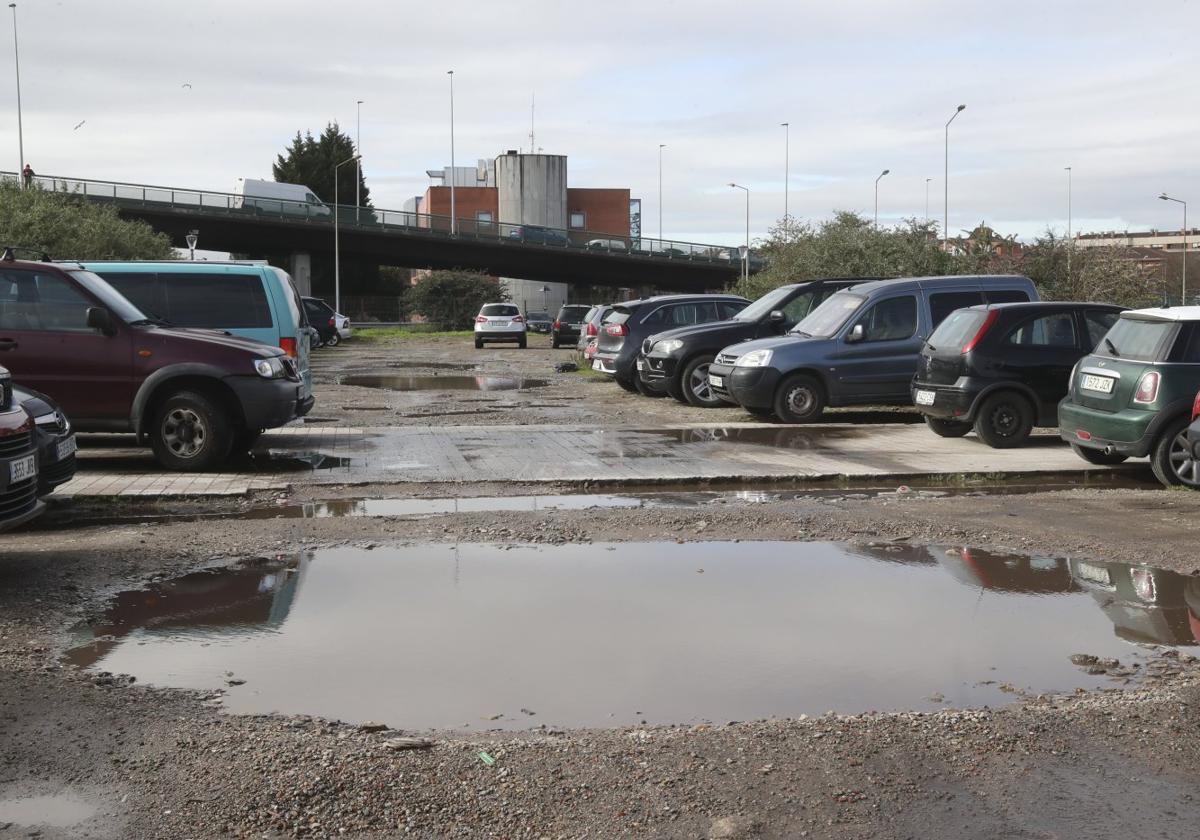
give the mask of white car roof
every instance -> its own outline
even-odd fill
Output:
[[[1131,317],[1137,319],[1148,319],[1172,321],[1200,321],[1200,306],[1193,305],[1165,308],[1149,308],[1124,312],[1121,317]]]

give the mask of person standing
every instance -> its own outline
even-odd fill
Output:
[[[30,164],[26,163],[22,172],[24,186],[26,189],[30,188],[32,184],[32,179],[36,175]]]

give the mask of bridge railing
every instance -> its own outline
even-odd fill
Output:
[[[505,223],[485,219],[452,217],[353,205],[330,205],[320,202],[301,202],[231,193],[89,179],[36,175],[30,179],[30,186],[128,207],[164,208],[207,215],[217,214],[333,227],[334,223],[343,228],[441,234],[449,237],[578,250],[615,255],[741,265],[742,255],[738,247],[624,235],[595,231]],[[21,181],[19,173],[0,171],[0,180]],[[752,271],[760,260],[751,253]]]

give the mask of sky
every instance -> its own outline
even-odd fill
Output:
[[[944,126],[959,104],[968,105],[950,127],[949,208],[951,233],[985,221],[1002,233],[1030,237],[1067,226],[1069,165],[1073,230],[1179,229],[1181,207],[1155,199],[1162,190],[1194,202],[1192,225],[1200,223],[1199,0],[990,2],[923,0],[747,0],[737,3],[696,0],[587,3],[541,0],[436,3],[348,0],[333,4],[296,0],[20,0],[18,8],[25,156],[39,174],[231,191],[238,177],[271,178],[271,163],[299,129],[318,132],[332,120],[353,136],[359,99],[364,173],[376,207],[396,208],[431,184],[424,171],[450,163],[449,76],[454,69],[456,162],[461,165],[530,145],[531,97],[536,96],[536,146],[567,157],[572,187],[627,187],[642,200],[645,235],[658,235],[659,143],[663,148],[663,236],[688,241],[734,245],[745,237],[745,196],[731,181],[750,187],[750,235],[760,238],[784,213],[786,171],[788,209],[795,218],[818,220],[841,208],[872,215],[876,175],[891,170],[879,183],[879,224],[927,214],[940,221],[944,212]],[[18,168],[11,9],[0,13],[0,170]]]

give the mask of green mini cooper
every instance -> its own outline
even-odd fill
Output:
[[[1076,366],[1071,375],[1070,390],[1059,406],[1059,433],[1083,459],[1096,464],[1116,464],[1130,457],[1149,457],[1154,474],[1164,485],[1200,488],[1200,474],[1185,434],[1200,384],[1200,305],[1165,309],[1151,309],[1123,312],[1108,332]]]

